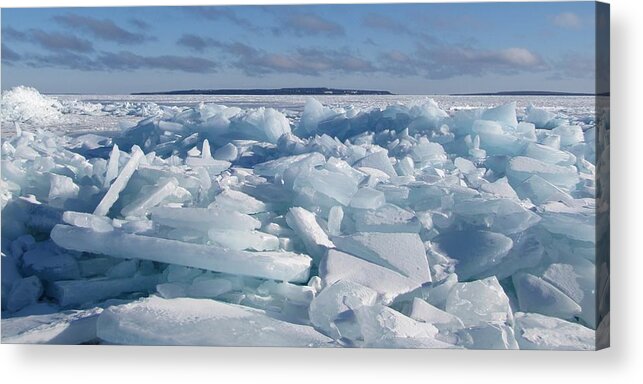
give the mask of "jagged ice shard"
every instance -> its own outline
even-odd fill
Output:
[[[605,128],[587,116],[511,102],[488,107],[450,106],[443,110],[435,100],[418,98],[408,103],[330,107],[313,98],[291,109],[230,107],[208,103],[186,106],[132,103],[103,105],[62,103],[27,88],[3,95],[3,122],[21,122],[2,143],[2,341],[9,343],[101,343],[112,344],[406,348],[595,349],[598,323],[596,298],[610,294],[606,288],[596,289],[596,276],[607,268],[596,264],[598,192],[598,162],[606,160],[595,143]],[[117,135],[87,134],[73,137],[23,125],[63,119],[73,111],[104,116],[140,116]],[[31,100],[39,115],[28,116],[23,100]]]

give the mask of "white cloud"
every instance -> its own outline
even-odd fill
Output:
[[[565,12],[553,16],[552,19],[553,24],[557,26],[562,28],[573,29],[579,29],[582,25],[582,21],[580,17],[574,13],[569,12]]]
[[[542,63],[541,58],[536,55],[528,50],[524,48],[509,48],[499,52],[498,56],[503,59],[508,63],[514,64],[518,66],[530,67],[531,66],[536,66]]]

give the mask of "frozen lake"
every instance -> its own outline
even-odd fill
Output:
[[[139,107],[146,106],[194,107],[200,103],[210,103],[245,108],[271,107],[283,112],[290,118],[296,119],[302,112],[308,96],[295,95],[289,96],[237,95],[88,95],[47,95],[66,104],[88,103],[95,108],[80,108],[66,112],[61,119],[38,125],[44,128],[65,134],[98,131],[106,132],[117,131],[123,126],[131,126],[156,109]],[[491,107],[515,101],[517,105],[519,118],[524,113],[524,109],[530,104],[540,108],[581,120],[594,114],[595,106],[595,98],[590,96],[466,96],[432,95],[321,95],[314,97],[323,104],[333,108],[353,106],[360,109],[371,108],[382,108],[392,104],[409,105],[431,99],[435,100],[441,108],[450,113],[463,109]],[[2,136],[11,136],[14,130],[12,125],[3,123]],[[103,106],[114,106],[112,111],[101,113],[99,104]]]

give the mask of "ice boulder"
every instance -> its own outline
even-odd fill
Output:
[[[566,124],[558,126],[550,131],[554,134],[560,136],[560,143],[561,147],[567,147],[584,141],[584,137],[582,128],[577,125],[569,125]]]
[[[305,105],[301,118],[297,127],[296,133],[301,136],[307,136],[314,135],[317,131],[319,123],[338,114],[329,108],[323,106],[319,101],[313,98],[308,98]]]
[[[513,315],[508,298],[495,276],[481,280],[477,280],[472,282],[458,283],[450,291],[446,300],[446,312],[459,317],[466,326],[474,326],[487,323],[508,324],[513,324]]]
[[[496,121],[480,120],[475,120],[472,127],[472,132],[478,136],[480,141],[479,147],[486,151],[488,154],[497,155],[514,155],[520,153],[525,144],[521,139],[505,131],[500,123]]]
[[[309,308],[309,314],[310,320],[314,327],[323,333],[337,340],[343,337],[350,336],[350,327],[355,325],[354,310],[359,307],[365,305],[369,306],[375,304],[377,300],[377,292],[369,288],[350,281],[340,280],[323,289],[312,301]]]
[[[532,123],[539,129],[548,128],[552,128],[550,123],[556,116],[554,113],[547,110],[535,107],[533,104],[529,104],[526,110],[525,121]]]
[[[356,162],[353,166],[357,168],[362,167],[374,168],[382,171],[391,177],[398,176],[390,161],[386,151],[377,151],[366,156]]]
[[[516,102],[511,102],[499,106],[487,109],[483,112],[481,118],[485,120],[497,121],[508,126],[515,127],[518,123],[516,115]]]

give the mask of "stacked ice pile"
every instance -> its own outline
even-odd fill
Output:
[[[115,139],[91,135],[69,138],[45,132],[21,132],[2,144],[2,342],[308,346],[390,347],[413,348],[594,349],[595,316],[595,278],[595,242],[594,125],[562,119],[531,106],[522,122],[517,121],[515,104],[448,114],[431,100],[415,105],[392,105],[384,109],[329,109],[311,98],[297,122],[270,108],[244,110],[209,104],[144,120]]]
[[[43,95],[37,90],[31,87],[19,86],[2,92],[2,105],[1,120],[3,126],[19,123],[35,127],[42,126],[50,126],[68,115],[123,116],[133,116],[144,117],[161,115],[164,109],[153,102],[117,102],[106,104],[85,102],[77,100],[59,100],[53,97]],[[173,111],[172,107],[166,109]]]

